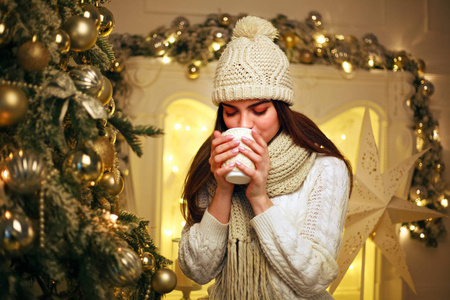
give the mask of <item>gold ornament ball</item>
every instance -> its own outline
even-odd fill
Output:
[[[393,60],[395,65],[400,69],[404,68],[406,66],[408,59],[407,55],[405,51],[398,51],[394,56]]]
[[[110,71],[113,72],[117,72],[117,73],[122,71],[123,70],[123,66],[121,62],[117,60],[116,60],[111,63]]]
[[[8,254],[14,256],[20,256],[32,243],[34,239],[35,234],[31,223],[28,218],[13,214],[7,210],[4,215],[0,220],[0,249],[4,250]]]
[[[107,77],[103,76],[103,88],[97,98],[103,104],[101,105],[105,105],[111,100],[113,93],[113,89],[112,85],[110,81]]]
[[[70,39],[71,50],[78,52],[86,51],[94,46],[97,40],[98,33],[97,32],[97,28],[94,22],[90,19],[85,18],[81,16],[72,16],[65,22],[62,28],[65,32],[69,35]]]
[[[286,45],[286,47],[291,48],[293,48],[294,47],[297,40],[297,36],[293,32],[289,32],[283,35],[283,39]]]
[[[165,268],[161,269],[158,269],[154,274],[152,278],[151,284],[153,289],[157,292],[161,294],[163,294],[171,292],[176,286],[177,282],[177,278],[175,274],[172,270]]]
[[[58,47],[58,51],[59,50],[61,54],[63,54],[67,53],[70,49],[70,38],[68,34],[63,30],[62,29],[58,29],[55,34],[54,40]]]
[[[24,118],[27,112],[28,108],[28,101],[26,96],[24,92],[19,88],[6,85],[2,85],[0,88],[0,126],[7,126],[15,124]]]
[[[93,148],[96,153],[100,156],[104,164],[104,168],[108,170],[112,168],[114,166],[115,156],[115,150],[114,145],[110,142],[110,138],[106,136],[101,136],[97,138],[97,139],[94,143]]]
[[[97,182],[101,178],[103,171],[103,162],[100,156],[93,150],[89,148],[82,149],[76,149],[71,151],[67,156],[63,164],[63,170],[65,175],[71,178],[75,181],[79,183],[84,183]]]
[[[219,23],[224,26],[229,26],[231,21],[231,16],[229,14],[225,13],[220,15],[219,16]]]
[[[418,71],[423,72],[425,72],[426,68],[426,66],[425,62],[421,59],[416,59],[416,60]]]
[[[108,36],[112,31],[115,25],[115,20],[113,14],[107,8],[103,6],[98,6],[98,10],[100,14],[100,20],[99,35],[102,36]]]
[[[199,77],[200,73],[200,68],[194,64],[189,64],[187,70],[187,77],[190,79],[195,79]]]
[[[83,17],[89,19],[93,21],[95,25],[97,30],[100,28],[100,22],[101,24],[100,17],[100,13],[99,11],[94,5],[86,3],[82,3],[81,7],[83,11]]]
[[[438,173],[442,173],[445,169],[445,164],[443,163],[437,163],[436,166],[436,170]]]
[[[35,72],[43,70],[46,67],[50,60],[50,53],[46,46],[42,43],[33,39],[22,44],[19,48],[17,55],[17,59],[19,64],[21,68],[29,72]]]
[[[99,182],[99,185],[107,190],[109,194],[113,196],[117,196],[118,195],[123,191],[124,187],[124,182],[121,176],[120,175],[118,180],[116,180],[113,172],[105,172]]]
[[[315,56],[313,52],[309,50],[305,49],[301,49],[303,50],[300,50],[300,62],[307,64],[309,64],[313,62]]]
[[[141,261],[142,265],[144,271],[153,271],[155,267],[155,261],[154,257],[151,253],[147,252],[143,252],[140,256]]]
[[[115,106],[115,101],[112,97],[109,102],[106,104],[106,108],[109,116],[113,116],[115,111],[116,105]]]
[[[109,142],[112,144],[114,144],[116,141],[117,136],[116,132],[113,127],[107,126],[105,129],[105,137],[108,138]]]

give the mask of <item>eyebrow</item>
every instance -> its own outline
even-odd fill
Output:
[[[247,108],[252,108],[258,106],[258,105],[270,102],[270,100],[263,100],[248,106]],[[228,104],[222,103],[222,105],[228,107],[236,109],[236,106],[235,106]]]

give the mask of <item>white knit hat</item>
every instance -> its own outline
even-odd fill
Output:
[[[214,89],[212,95],[212,100],[215,105],[225,101],[233,101],[249,99],[263,99],[280,100],[285,102],[290,105],[293,105],[294,99],[292,82],[288,67],[289,67],[289,62],[284,52],[273,41],[278,34],[277,30],[269,21],[253,16],[249,16],[241,19],[237,22],[233,32],[232,40],[228,43],[224,52],[218,62],[214,80]]]

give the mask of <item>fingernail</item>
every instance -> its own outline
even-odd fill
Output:
[[[239,152],[239,149],[238,148],[234,148],[234,150],[233,148],[231,152],[234,154]]]
[[[248,137],[244,136],[240,139],[245,141],[249,140]]]
[[[245,147],[241,146],[239,147],[238,147],[241,152],[245,152],[247,149]]]

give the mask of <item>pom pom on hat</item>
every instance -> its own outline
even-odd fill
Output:
[[[233,31],[233,36],[219,60],[216,70],[214,81],[214,87],[212,95],[212,102],[216,105],[226,101],[236,101],[250,99],[263,99],[283,101],[289,105],[293,105],[294,101],[293,89],[291,77],[289,71],[289,62],[284,52],[272,41],[277,37],[278,33],[277,29],[268,21],[254,16],[248,16],[241,19],[237,22]]]
[[[233,31],[233,38],[245,37],[253,40],[255,36],[259,35],[263,35],[269,37],[272,41],[278,36],[278,32],[276,28],[267,20],[252,16],[248,16],[241,19],[237,22]]]

